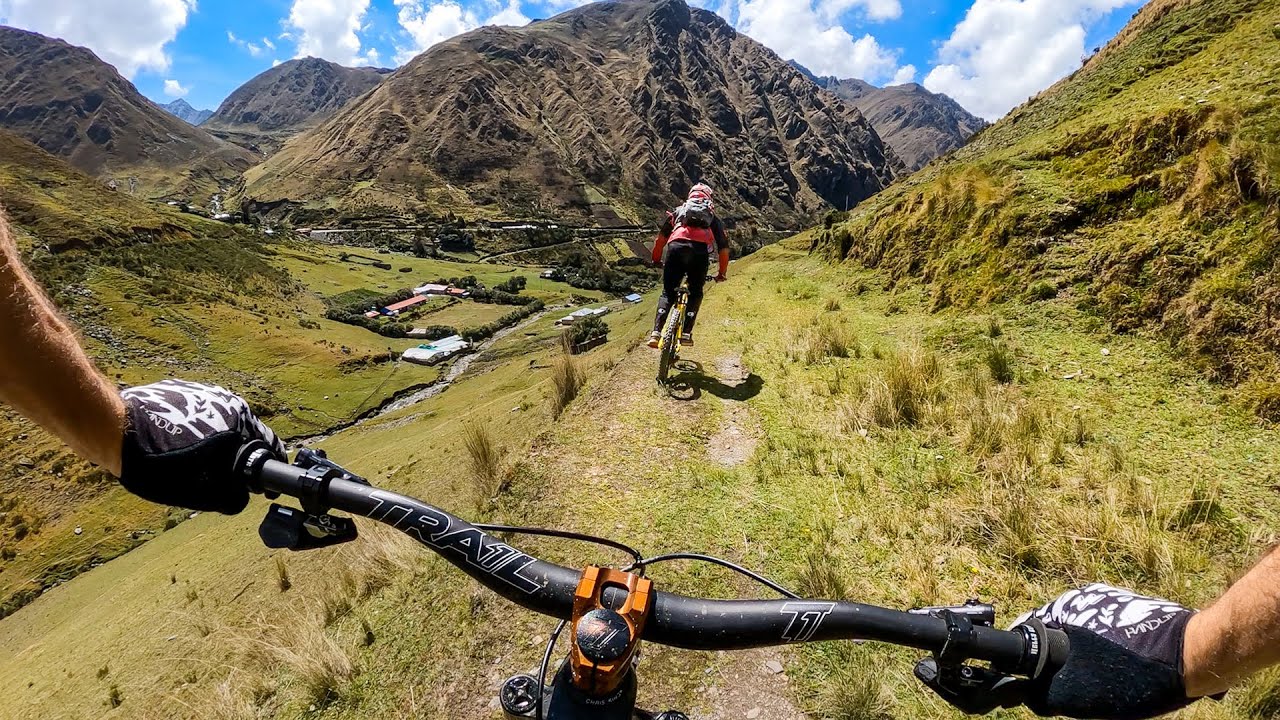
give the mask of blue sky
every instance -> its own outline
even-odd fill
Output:
[[[182,96],[195,107],[213,109],[233,90],[274,63],[312,54],[341,63],[396,67],[430,45],[483,24],[517,25],[582,4],[581,0],[262,0],[252,3],[241,0],[0,0],[0,22],[60,37],[92,49],[135,82],[145,95],[162,102]],[[789,59],[795,58],[820,74],[863,78],[878,85],[914,81],[955,98],[971,111],[993,120],[1078,66],[1081,55],[1112,37],[1145,0],[692,0],[723,15],[731,24]]]

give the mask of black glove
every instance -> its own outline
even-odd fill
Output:
[[[1188,705],[1192,700],[1186,697],[1182,666],[1183,643],[1186,626],[1195,612],[1175,603],[1098,583],[1066,593],[1047,605],[1019,619],[1017,625],[1034,615],[1051,627],[1060,627],[1067,633],[1071,647],[1064,666],[1051,678],[1033,685],[1025,705],[1040,716],[1061,716],[1102,720],[1135,720],[1160,716]]]
[[[285,447],[275,434],[253,415],[244,399],[220,387],[177,380],[168,380],[151,385],[127,389],[121,394],[126,406],[127,422],[123,443],[121,484],[131,492],[153,502],[197,510],[236,514],[248,504],[249,491],[244,481],[233,477],[234,462],[241,447],[252,440],[262,440],[273,448],[277,459],[287,460]]]

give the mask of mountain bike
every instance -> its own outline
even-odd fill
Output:
[[[657,380],[660,384],[667,384],[671,369],[679,362],[682,345],[681,341],[687,317],[688,299],[689,289],[686,280],[682,280],[677,292],[676,300],[669,310],[667,319],[662,332],[659,347],[659,364]],[[707,281],[714,281],[714,276],[707,275]]]
[[[272,503],[258,532],[267,547],[305,550],[354,540],[358,535],[354,519],[329,514],[337,510],[385,523],[419,542],[492,591],[525,608],[561,620],[549,640],[538,676],[516,675],[502,685],[499,699],[508,718],[551,720],[689,720],[685,714],[672,710],[654,714],[636,710],[640,641],[702,651],[734,650],[833,640],[871,640],[901,645],[933,653],[915,666],[918,679],[967,712],[983,713],[1024,703],[1033,684],[1048,681],[1065,662],[1069,649],[1066,633],[1033,619],[1010,630],[995,629],[995,608],[972,600],[962,605],[900,611],[863,604],[802,598],[763,576],[723,559],[688,552],[648,557],[622,543],[575,532],[470,523],[425,502],[375,487],[327,458],[323,451],[299,450],[293,464],[273,460],[269,446],[257,441],[242,448],[234,470],[256,494],[297,498],[301,509]],[[747,576],[782,596],[775,600],[726,600],[691,597],[657,590],[645,572],[655,564],[678,560],[707,561]],[[633,561],[619,568],[592,566],[577,570],[538,560],[490,533],[540,535],[594,543],[628,553]],[[570,649],[549,683],[545,682],[559,636],[568,625]]]

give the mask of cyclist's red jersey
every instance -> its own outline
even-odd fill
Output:
[[[729,246],[723,225],[719,218],[714,218],[710,228],[699,228],[676,225],[674,213],[668,213],[656,239],[652,257],[655,263],[661,261],[665,247],[670,242],[680,241],[704,244],[708,252],[719,255],[719,269],[721,276],[727,272],[729,257]]]

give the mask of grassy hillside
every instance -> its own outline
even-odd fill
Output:
[[[376,294],[437,278],[476,274],[492,284],[509,278],[516,269],[497,265],[472,265],[387,256],[396,263],[391,271],[339,260],[343,249],[309,251],[307,246],[266,242],[268,238],[119,194],[24,141],[0,131],[0,199],[17,230],[19,247],[53,299],[80,329],[88,351],[110,378],[126,386],[175,376],[223,384],[245,394],[274,427],[287,436],[312,435],[348,423],[399,392],[436,381],[441,370],[388,361],[388,351],[401,352],[418,341],[390,340],[360,328],[326,320],[324,298],[354,290]],[[74,457],[62,444],[5,408],[0,410],[0,617],[21,606],[46,589],[141,543],[187,515],[148,505],[121,491],[113,480]],[[480,325],[510,309],[466,303],[450,311],[449,321]],[[537,279],[535,271],[523,270],[530,281],[528,292],[550,303],[563,302],[573,289]]]
[[[1119,332],[1156,328],[1213,377],[1233,382],[1254,378],[1251,396],[1264,414],[1279,417],[1276,311],[1276,264],[1280,241],[1280,100],[1274,80],[1280,73],[1280,2],[1246,0],[1155,0],[1138,13],[1130,27],[1078,72],[1011,113],[955,155],[859,207],[849,218],[830,224],[816,244],[829,258],[882,268],[894,279],[919,278],[928,282],[933,308],[1062,295],[1083,311],[1100,316]]]
[[[638,346],[651,308],[642,305],[611,317],[615,341],[591,357],[587,391],[557,417],[550,399],[554,332],[545,319],[530,337],[505,340],[469,377],[434,400],[340,434],[323,444],[333,456],[391,488],[419,495],[468,516],[604,533],[653,552],[689,550],[724,554],[807,594],[905,606],[982,597],[996,602],[1005,619],[1072,584],[1100,578],[1203,604],[1276,537],[1280,511],[1268,470],[1280,460],[1277,431],[1258,425],[1158,342],[1094,327],[1066,300],[1009,307],[998,316],[955,309],[932,312],[923,292],[893,288],[885,274],[831,268],[794,246],[770,248],[736,266],[732,283],[711,291],[692,370],[672,395],[652,385],[653,354]],[[233,518],[203,516],[41,598],[0,626],[0,717],[136,717],[497,718],[491,701],[502,677],[534,667],[553,623],[508,606],[436,559],[394,541],[367,542],[311,555],[274,555],[257,545],[256,512]],[[711,720],[742,717],[756,707],[768,718],[960,718],[917,686],[909,673],[917,653],[847,643],[737,654],[701,654],[648,648],[642,664],[641,703],[650,708],[677,707]],[[1188,720],[1265,720],[1279,693],[1273,677],[1182,714]],[[652,572],[660,588],[723,596],[768,594],[712,568],[675,564]],[[502,457],[497,474],[508,483],[495,499],[476,489],[476,467],[464,446],[468,427],[480,427]],[[538,554],[572,564],[618,559],[575,543],[519,542]],[[763,666],[775,659],[786,668],[776,676]]]

